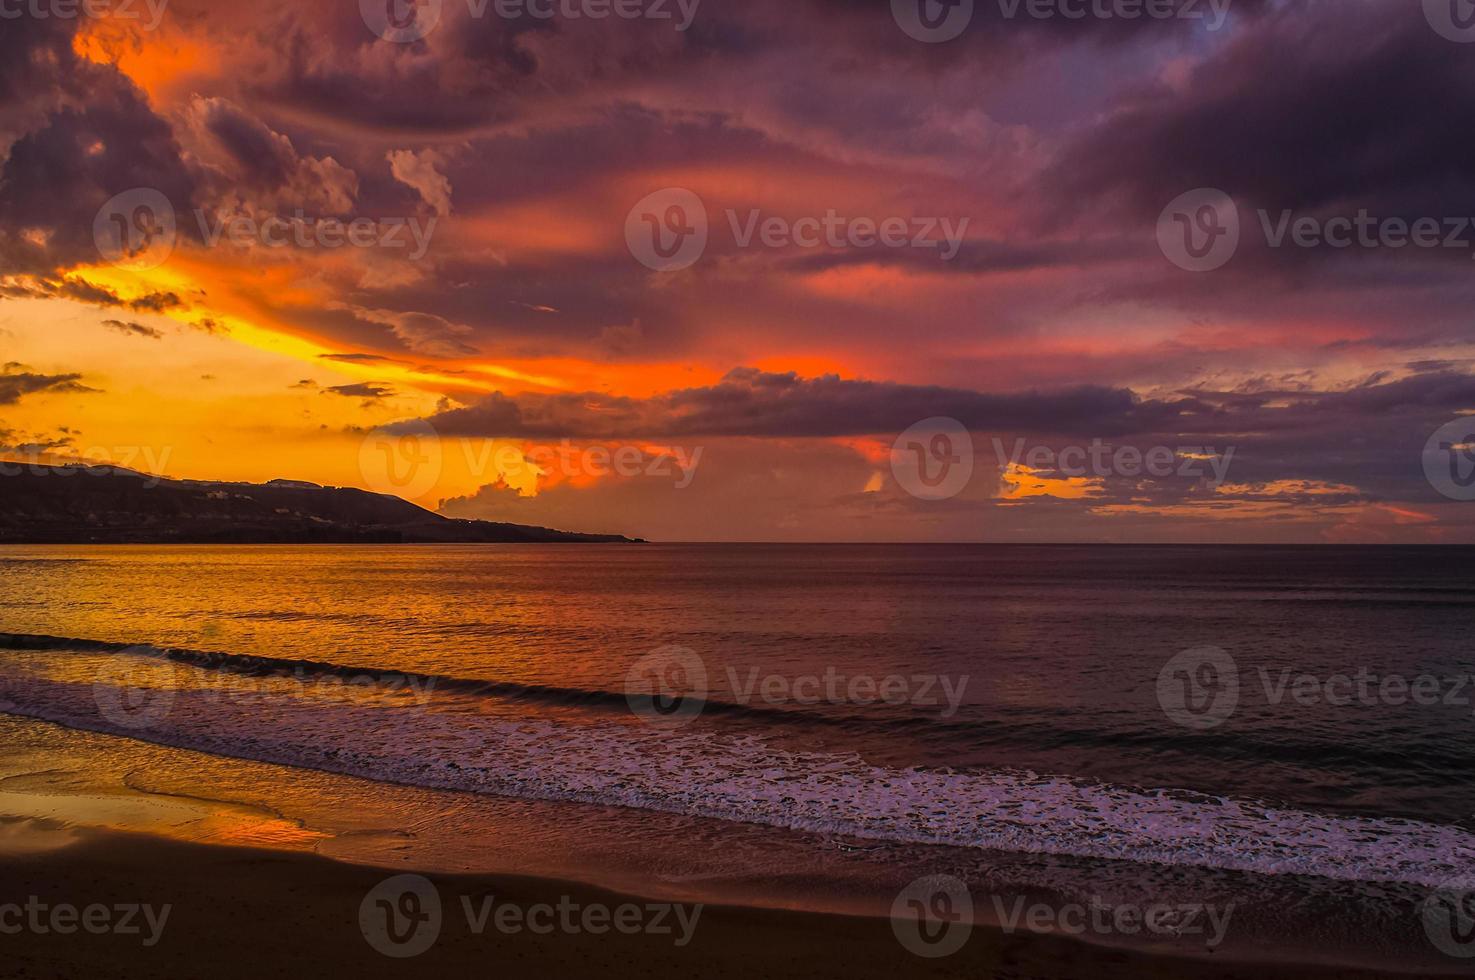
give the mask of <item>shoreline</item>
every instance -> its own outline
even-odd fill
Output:
[[[369,948],[357,924],[357,906],[369,888],[391,875],[412,872],[442,884],[446,916],[461,922],[459,934],[448,925],[443,942],[468,948],[446,954],[448,964],[465,964],[504,943],[531,945],[528,957],[552,957],[562,976],[620,972],[618,952],[644,936],[617,937],[609,947],[584,936],[583,960],[600,965],[580,973],[546,948],[555,937],[474,936],[461,912],[459,896],[524,894],[524,902],[556,902],[560,896],[621,896],[620,902],[703,905],[702,936],[714,921],[732,921],[713,945],[638,951],[668,968],[716,971],[747,962],[747,948],[784,949],[801,970],[770,964],[768,975],[832,975],[806,953],[809,944],[867,951],[845,960],[845,975],[1104,978],[1360,978],[1458,975],[1458,961],[1378,955],[1364,968],[1346,947],[1334,961],[1283,943],[1253,925],[1232,944],[1209,949],[1185,936],[1140,943],[1005,927],[978,899],[967,948],[943,959],[923,959],[901,946],[886,915],[902,881],[940,872],[980,883],[999,871],[1007,882],[1009,857],[970,856],[968,866],[915,854],[877,902],[876,879],[856,879],[845,848],[810,835],[654,813],[638,817],[620,808],[495,797],[377,782],[358,777],[214,755],[3,714],[0,732],[15,751],[0,773],[0,904],[26,901],[25,881],[74,883],[72,891],[50,899],[85,906],[96,901],[97,882],[124,884],[122,900],[206,907],[222,882],[241,890],[236,914],[205,915],[191,930],[226,948],[256,945],[236,920],[269,922],[268,935],[284,934],[301,917],[341,931],[335,962]],[[0,950],[29,949],[31,976],[45,976],[46,958],[92,955],[84,948],[0,931]],[[113,951],[146,972],[162,953],[114,944]],[[1004,891],[1059,908],[1060,896],[1047,890]],[[261,898],[302,893],[303,908],[273,907]],[[753,887],[757,867],[769,868],[787,884]],[[1323,937],[1329,943],[1361,937],[1346,923]],[[1294,894],[1262,899],[1258,922]],[[1153,899],[1163,903],[1194,896],[1180,886]],[[1303,914],[1304,924],[1319,929],[1324,920]]]
[[[29,929],[0,938],[13,977],[194,976],[202,955],[216,964],[211,974],[227,978],[297,973],[321,963],[365,977],[398,976],[408,969],[537,971],[555,976],[598,977],[643,976],[666,970],[772,977],[844,976],[856,980],[907,976],[1148,978],[1366,980],[1427,975],[1284,963],[1215,961],[1104,947],[1057,935],[1009,933],[984,925],[974,926],[960,950],[946,957],[927,960],[902,946],[887,919],[731,905],[689,906],[687,919],[667,914],[663,933],[652,915],[649,932],[533,931],[535,906],[614,909],[655,905],[643,897],[552,878],[486,873],[456,874],[426,873],[441,901],[440,930],[433,944],[412,959],[387,956],[372,948],[358,917],[366,896],[386,879],[409,871],[343,862],[314,853],[183,841],[141,833],[79,828],[65,846],[39,849],[13,846],[29,834],[67,833],[63,828],[9,821],[8,846],[0,846],[1,905],[37,899],[45,905],[171,906],[153,945],[144,945],[150,930],[141,914],[136,935],[39,932]],[[527,914],[523,927],[495,927],[508,905]],[[498,910],[475,932],[473,910],[487,908],[489,898]]]

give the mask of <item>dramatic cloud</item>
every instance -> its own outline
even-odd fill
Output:
[[[158,340],[163,338],[163,333],[157,329],[132,321],[122,321],[109,319],[101,322],[103,326],[126,335]]]
[[[81,383],[82,375],[76,373],[51,375],[35,373],[24,365],[13,362],[0,366],[0,405],[14,405],[24,396],[41,393],[96,393],[97,390]]]
[[[92,224],[101,206],[116,194],[141,186],[158,189],[172,200],[190,202],[194,185],[170,124],[155,113],[134,83],[112,66],[97,64],[76,54],[70,39],[80,20],[24,18],[6,20],[3,60],[10,68],[4,77],[6,110],[0,121],[0,131],[9,130],[13,138],[0,170],[0,272],[50,273],[98,259]]]
[[[419,353],[434,356],[453,357],[476,353],[475,349],[460,339],[472,335],[473,331],[465,325],[453,323],[437,315],[418,312],[396,312],[391,310],[354,308],[352,312],[361,320],[388,328],[393,335],[406,349]]]
[[[1254,206],[1305,211],[1367,207],[1382,217],[1440,215],[1475,216],[1475,133],[1449,122],[1475,113],[1475,67],[1464,48],[1435,34],[1418,10],[1380,0],[1341,0],[1333,3],[1288,4],[1244,31],[1176,83],[1161,79],[1128,98],[1102,125],[1084,134],[1042,179],[1064,202],[1090,200],[1102,194],[1120,193],[1143,214],[1154,217],[1174,194],[1200,187],[1217,187]]]
[[[384,385],[364,383],[325,387],[323,392],[345,397],[362,398],[369,402],[380,400],[394,395],[394,391],[391,387]],[[309,382],[299,386],[311,386]]]
[[[1092,431],[1106,434],[1149,430],[1166,418],[1189,414],[1199,407],[1193,399],[1143,405],[1128,391],[1084,386],[1063,392],[998,395],[951,389],[843,379],[834,375],[811,379],[744,368],[729,372],[718,385],[674,391],[643,400],[588,393],[508,397],[497,393],[474,406],[444,412],[427,420],[442,434],[498,437],[581,438],[692,436],[818,437],[896,432],[931,416],[947,416],[975,429],[1062,432]]]
[[[48,454],[69,452],[74,448],[76,434],[67,428],[59,428],[54,434],[34,433],[28,435],[12,430],[0,427],[0,452],[16,457],[38,457]]]
[[[360,187],[358,176],[331,157],[316,158],[300,156],[289,137],[276,132],[242,108],[222,99],[196,98],[189,109],[190,121],[203,137],[193,143],[215,170],[217,180],[223,185],[214,190],[217,200],[242,207],[285,213],[294,208],[304,209],[310,217],[350,214]],[[246,200],[236,200],[244,187]]]
[[[361,353],[318,354],[319,359],[349,363],[362,363],[389,362],[393,359],[380,355]]]
[[[672,391],[641,400],[592,393],[508,396],[497,393],[472,406],[449,409],[425,420],[441,435],[499,438],[560,438],[605,439],[622,436],[662,437],[677,436],[830,437],[895,433],[933,416],[946,416],[972,431],[1075,436],[1115,437],[1148,435],[1263,436],[1317,429],[1335,429],[1411,415],[1422,422],[1475,411],[1475,376],[1438,371],[1382,383],[1371,381],[1341,391],[1292,390],[1214,391],[1195,388],[1163,400],[1143,400],[1127,390],[1083,387],[1062,391],[1000,394],[825,377],[809,379],[738,368],[714,386]]]
[[[881,539],[1111,538],[1218,540],[1257,533],[1288,540],[1475,540],[1475,517],[1434,492],[1419,463],[1431,431],[1475,408],[1472,261],[1475,230],[1475,61],[1405,0],[1174,0],[1139,18],[1036,16],[1034,6],[979,2],[958,38],[934,45],[907,36],[887,0],[707,0],[690,20],[503,16],[448,2],[434,31],[412,45],[377,38],[354,3],[172,1],[156,31],[118,20],[16,18],[0,33],[0,314],[8,358],[76,373],[8,369],[0,378],[10,445],[56,430],[25,395],[103,388],[86,423],[151,418],[197,450],[200,475],[277,477],[285,453],[321,482],[358,480],[359,438],[369,428],[418,418],[450,440],[580,440],[652,449],[676,440],[709,448],[700,479],[675,494],[648,481],[566,480],[529,485],[451,466],[427,496],[481,516],[671,536]],[[1098,441],[1236,451],[1225,483],[1073,475],[995,458],[1017,438],[1056,449]],[[979,483],[955,502],[920,502],[897,487],[883,458],[897,432],[939,416],[973,431]],[[1271,217],[1470,220],[1466,247],[1269,247],[1259,212]],[[1211,272],[1183,268],[1157,234],[1160,214],[1177,195],[1208,187],[1230,195],[1242,219],[1239,249]],[[112,264],[93,236],[106,201],[135,188],[161,193],[176,219],[159,265]],[[706,228],[683,268],[659,272],[655,256]],[[167,343],[86,345],[101,311],[118,334]],[[310,239],[268,243],[260,231],[282,218]],[[222,417],[253,420],[235,435]]]
[[[184,306],[180,297],[172,292],[152,291],[127,299],[122,298],[112,290],[75,277],[59,279],[31,276],[21,276],[0,280],[0,297],[21,298],[62,298],[102,307],[113,307],[148,313],[160,313]]]
[[[437,153],[428,150],[418,154],[409,150],[391,151],[387,156],[394,178],[415,189],[435,213],[443,217],[451,213],[451,185],[444,175],[438,172],[436,167],[443,163]]]

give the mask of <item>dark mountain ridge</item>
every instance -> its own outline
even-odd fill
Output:
[[[0,462],[0,543],[60,544],[73,543],[388,543],[631,542],[636,540],[613,534],[588,534],[506,523],[449,519],[394,496],[288,480],[257,484],[168,479],[113,466],[65,465]]]

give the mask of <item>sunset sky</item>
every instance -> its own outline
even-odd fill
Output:
[[[433,473],[404,494],[445,514],[677,540],[1475,542],[1475,504],[1441,494],[1424,475],[1425,444],[1439,427],[1475,412],[1475,225],[1444,246],[1475,208],[1475,45],[1437,30],[1427,5],[1403,0],[1171,0],[1181,17],[1008,17],[1012,4],[979,0],[958,37],[933,44],[910,36],[887,0],[670,0],[640,17],[501,16],[496,0],[423,0],[407,38],[384,28],[379,4],[349,0],[133,0],[111,18],[9,17],[0,28],[0,457],[108,460],[178,478],[262,481],[278,477],[381,490],[372,440],[437,433]],[[1008,458],[1018,439],[1027,447],[1170,447],[1179,459],[1233,450],[1223,480],[1119,473],[1078,476]],[[944,501],[911,494],[891,464],[897,434],[931,417],[957,420],[973,439],[973,479]],[[1239,248],[1220,268],[1182,268],[1160,233],[1169,203],[1200,188],[1223,191],[1239,210]],[[1440,245],[1269,241],[1286,212],[1297,218],[1437,219]],[[674,228],[670,202],[696,196],[706,212],[706,249],[683,269],[651,268],[638,244],[642,230]],[[111,220],[161,198],[173,211],[172,247],[126,256],[108,247]],[[907,228],[893,244],[764,235],[760,225],[811,230],[831,214]],[[628,474],[506,463],[565,443],[641,460]],[[362,223],[362,243],[331,246],[328,219]],[[309,231],[263,242],[271,218],[302,221]]]

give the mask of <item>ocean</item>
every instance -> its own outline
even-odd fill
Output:
[[[1014,546],[515,545],[339,547],[23,547],[0,551],[0,729],[11,747],[8,771],[61,755],[126,774],[137,790],[270,805],[345,859],[568,875],[636,890],[792,907],[884,912],[909,881],[944,874],[968,884],[979,919],[1006,918],[1018,895],[1042,902],[1212,904],[1237,911],[1221,947],[1247,957],[1291,954],[1326,961],[1455,964],[1431,939],[1427,911],[1454,882],[1475,881],[1475,650],[1475,551],[1463,548]],[[1197,933],[1111,936],[1096,939],[1207,950]]]

